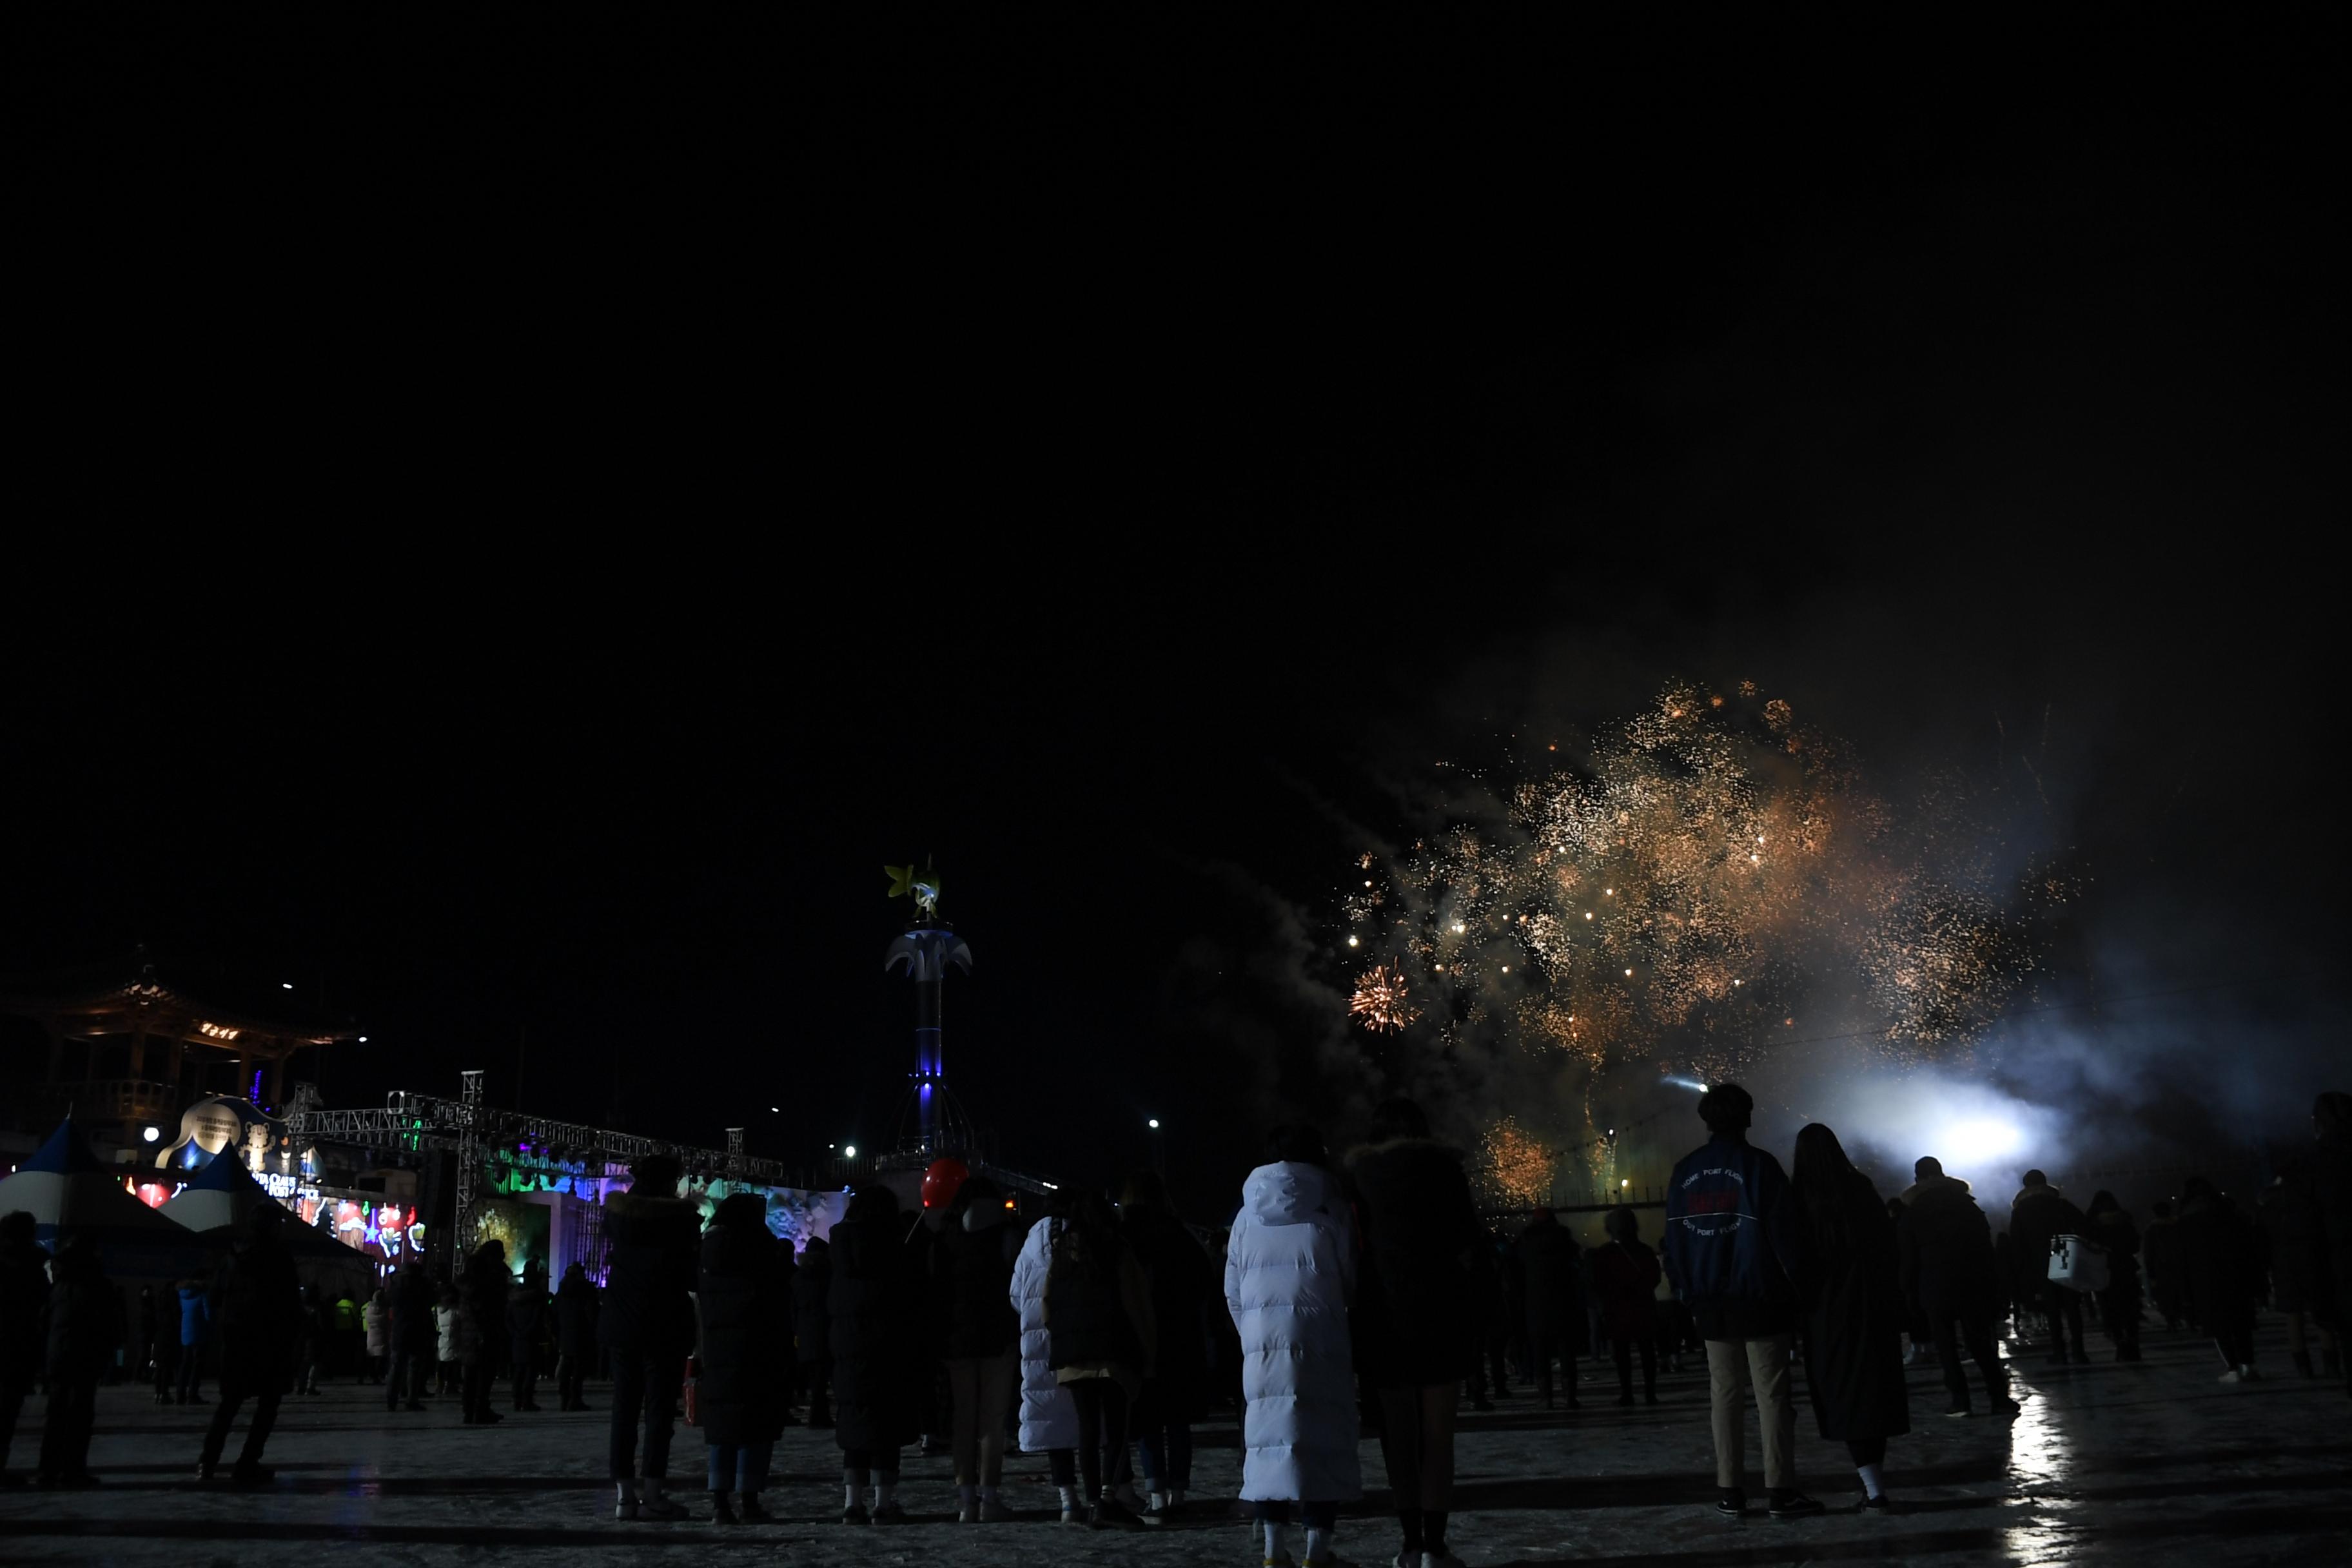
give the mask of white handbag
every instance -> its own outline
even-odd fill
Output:
[[[2053,1237],[2047,1278],[2053,1282],[2083,1293],[2095,1293],[2106,1289],[2109,1284],[2108,1260],[2105,1249],[2079,1236],[2063,1235]]]

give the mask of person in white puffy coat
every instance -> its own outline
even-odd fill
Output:
[[[1033,1225],[1016,1258],[1010,1287],[1010,1301],[1018,1312],[1020,1371],[1019,1442],[1024,1453],[1046,1452],[1054,1480],[1060,1492],[1063,1522],[1075,1523],[1081,1518],[1075,1451],[1080,1436],[1076,1403],[1069,1389],[1058,1382],[1052,1367],[1046,1314],[1046,1287],[1055,1240],[1066,1222],[1059,1215],[1050,1215]]]
[[[1228,1243],[1223,1290],[1240,1338],[1244,1410],[1243,1500],[1258,1504],[1268,1563],[1289,1562],[1285,1538],[1292,1504],[1303,1505],[1309,1567],[1334,1560],[1331,1538],[1337,1503],[1360,1498],[1360,1429],[1348,1311],[1354,1287],[1354,1240],[1349,1205],[1317,1132],[1310,1128],[1282,1128],[1269,1141],[1273,1161],[1249,1173]]]

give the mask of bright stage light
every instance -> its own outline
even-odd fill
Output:
[[[853,1159],[856,1156],[857,1151],[855,1144],[844,1145],[843,1152],[845,1157]]]
[[[1158,1119],[1153,1118],[1149,1121],[1148,1125],[1152,1130],[1158,1130],[1161,1124]]]
[[[150,1125],[143,1128],[142,1135],[143,1141],[150,1143],[157,1142],[160,1136],[160,1131],[156,1126]]]
[[[1944,1159],[1957,1168],[1977,1169],[1986,1163],[2012,1155],[2022,1150],[2025,1141],[2023,1131],[2012,1123],[1991,1118],[1979,1118],[1954,1124],[1940,1136]]]

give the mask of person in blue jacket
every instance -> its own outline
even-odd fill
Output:
[[[1706,1349],[1720,1511],[1733,1517],[1745,1512],[1743,1406],[1746,1385],[1752,1384],[1759,1406],[1769,1511],[1777,1519],[1822,1513],[1824,1505],[1797,1490],[1794,1412],[1789,1362],[1801,1308],[1796,1289],[1801,1228],[1788,1178],[1774,1156],[1748,1143],[1753,1099],[1737,1084],[1719,1084],[1703,1094],[1697,1107],[1710,1141],[1678,1162],[1670,1183],[1662,1259],[1665,1274],[1688,1309]]]

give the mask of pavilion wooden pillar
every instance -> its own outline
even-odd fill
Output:
[[[293,1047],[281,1045],[271,1063],[268,1078],[267,1103],[273,1107],[284,1106],[283,1091],[283,1078],[286,1062]]]

